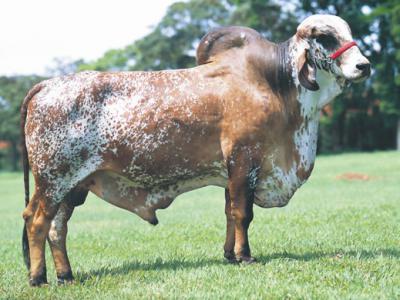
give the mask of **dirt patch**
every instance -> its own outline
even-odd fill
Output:
[[[350,172],[348,173],[344,173],[340,175],[336,176],[336,179],[341,180],[345,180],[352,181],[356,180],[357,181],[367,181],[373,179],[372,177],[367,174],[359,173],[354,173]]]

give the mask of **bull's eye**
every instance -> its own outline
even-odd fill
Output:
[[[330,50],[334,50],[338,45],[339,44],[336,38],[331,35],[325,34],[320,34],[316,39],[316,41],[322,45],[325,49]]]

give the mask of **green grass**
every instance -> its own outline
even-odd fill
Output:
[[[77,208],[69,224],[69,254],[77,284],[57,287],[51,255],[47,252],[49,286],[41,288],[29,288],[27,274],[22,262],[20,242],[22,229],[23,187],[21,174],[0,173],[0,299],[113,299],[184,298],[213,299],[218,298],[253,299],[400,299],[400,152],[380,152],[364,154],[349,154],[318,157],[315,169],[310,179],[296,194],[287,207],[275,209],[255,208],[255,217],[250,230],[250,240],[253,254],[260,263],[246,266],[225,264],[222,258],[225,225],[223,189],[209,187],[180,196],[167,210],[157,212],[161,224],[153,227],[132,214],[112,206],[91,195],[82,207]],[[336,176],[348,172],[356,172],[372,176],[369,181],[355,181],[337,180]]]

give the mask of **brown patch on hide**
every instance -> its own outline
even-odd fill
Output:
[[[89,157],[89,153],[87,148],[82,148],[80,152],[80,157],[82,161],[84,161]]]

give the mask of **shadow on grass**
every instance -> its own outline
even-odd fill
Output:
[[[112,275],[122,275],[130,273],[132,271],[136,271],[140,270],[144,271],[165,270],[169,270],[194,269],[203,267],[207,266],[218,265],[223,265],[227,264],[222,258],[220,259],[199,259],[195,260],[175,259],[164,261],[160,259],[150,262],[140,262],[136,261],[126,262],[121,265],[116,267],[112,267],[104,266],[98,269],[85,272],[77,273],[77,280],[83,283],[89,279],[96,277],[102,277]]]
[[[120,275],[125,275],[131,272],[140,270],[144,271],[167,270],[195,269],[207,266],[222,265],[232,265],[221,259],[204,259],[193,260],[177,259],[166,261],[160,259],[150,262],[140,262],[136,261],[126,262],[119,266],[114,267],[104,266],[88,272],[81,272],[77,274],[77,280],[82,283],[92,278],[99,278],[107,276]],[[262,256],[258,256],[257,259],[258,263],[264,264],[277,259],[288,259],[307,262],[323,258],[330,258],[339,260],[343,258],[355,258],[359,260],[364,260],[376,258],[381,256],[386,257],[400,258],[400,250],[394,249],[379,249],[375,251],[359,250],[361,251],[340,251],[340,250],[333,252],[308,252],[300,254],[285,252]]]
[[[301,261],[309,261],[316,260],[322,258],[331,258],[335,259],[350,258],[355,258],[361,260],[372,259],[378,257],[389,257],[400,258],[400,250],[396,249],[378,249],[374,251],[365,250],[355,251],[356,250],[348,251],[338,250],[334,252],[307,252],[302,254],[290,253],[289,252],[275,253],[270,255],[262,256],[258,257],[258,261],[262,263],[267,263],[273,260],[280,259],[289,259]]]

